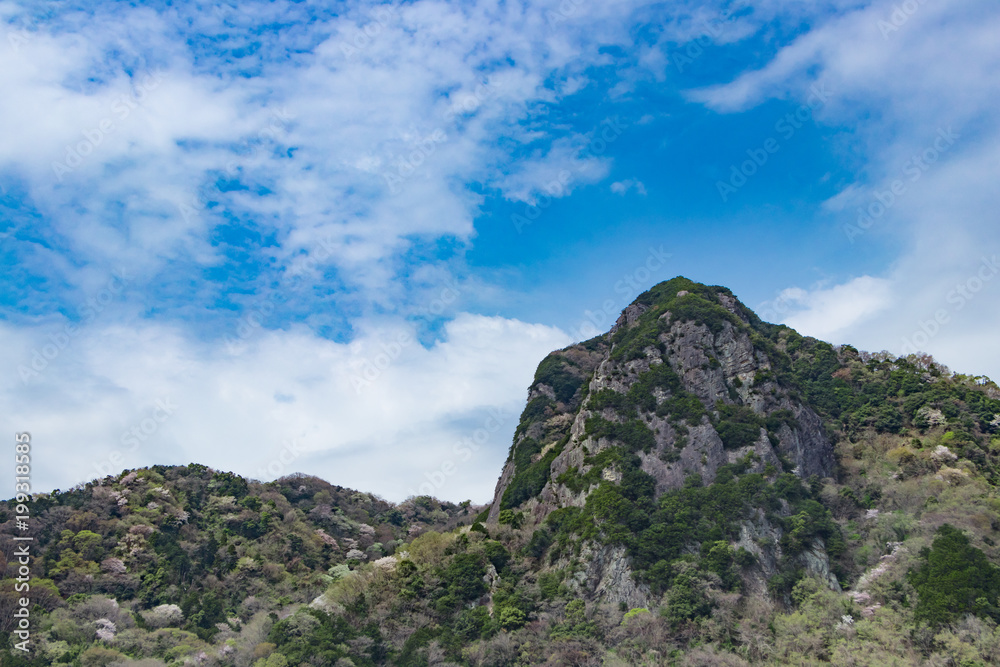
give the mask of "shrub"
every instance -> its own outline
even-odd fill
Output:
[[[519,506],[527,500],[537,495],[549,480],[551,472],[551,463],[562,450],[562,445],[565,441],[552,448],[539,460],[532,462],[534,455],[540,453],[542,448],[541,444],[530,438],[525,438],[514,450],[513,454],[515,467],[515,473],[501,499],[501,509],[511,509]]]
[[[611,422],[599,417],[590,417],[585,424],[585,434],[596,439],[605,438],[621,443],[626,451],[633,452],[641,451],[650,452],[655,445],[655,437],[652,431],[642,422],[637,419],[623,423]]]
[[[720,403],[716,407],[719,413],[719,419],[715,427],[726,449],[736,449],[753,445],[761,436],[761,430],[765,425],[765,420],[755,413],[750,407]]]
[[[498,622],[501,628],[508,631],[514,630],[523,626],[526,621],[526,615],[520,608],[505,606],[499,609]]]
[[[497,572],[502,571],[507,565],[510,560],[510,554],[504,546],[500,542],[493,540],[488,540],[483,543],[483,552],[486,557],[493,565]]]
[[[577,599],[569,602],[565,608],[565,620],[552,628],[551,639],[592,638],[599,636],[599,632],[595,622],[587,620],[586,605],[583,600]]]
[[[694,573],[694,568],[689,563],[685,566],[675,578],[672,586],[667,595],[666,603],[661,612],[672,624],[676,625],[682,622],[708,616],[711,612],[711,605]]]
[[[570,401],[583,383],[582,375],[572,370],[575,365],[563,356],[556,354],[551,354],[538,365],[534,380],[534,384],[544,383],[552,388],[558,401],[565,403]]]
[[[81,667],[106,667],[114,663],[118,663],[126,659],[124,655],[117,651],[97,646],[95,646],[88,649],[81,654],[79,659]]]
[[[542,557],[552,543],[553,539],[549,530],[543,527],[534,531],[530,540],[524,549],[525,554],[533,558],[538,559]]]
[[[626,623],[633,618],[643,615],[647,615],[651,612],[646,608],[633,608],[626,612],[622,620],[622,624]]]
[[[446,568],[443,578],[447,584],[449,592],[458,600],[474,600],[483,595],[487,590],[484,580],[486,569],[481,557],[477,554],[463,553],[455,556]]]
[[[502,525],[510,525],[513,529],[518,529],[523,525],[524,519],[524,512],[518,512],[508,509],[503,509],[499,514],[498,519],[498,523]]]
[[[546,572],[540,574],[538,578],[539,588],[543,598],[547,599],[556,598],[559,594],[562,577],[560,572]]]
[[[467,642],[471,642],[489,634],[493,628],[493,623],[486,606],[477,606],[473,608],[464,610],[458,615],[454,624],[455,633],[460,637]]]
[[[288,661],[286,657],[279,653],[273,653],[266,658],[261,658],[254,663],[253,667],[288,667]]]

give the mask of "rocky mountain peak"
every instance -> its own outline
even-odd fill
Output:
[[[833,445],[819,416],[781,370],[790,367],[790,357],[783,347],[789,329],[764,323],[725,288],[702,285],[680,277],[652,287],[626,308],[608,333],[550,354],[539,366],[490,510],[489,521],[498,521],[503,510],[519,510],[532,524],[541,525],[553,514],[570,510],[599,515],[607,498],[620,496],[635,506],[653,507],[660,496],[693,485],[706,485],[733,478],[734,474],[756,474],[769,483],[789,474],[805,480],[830,476],[834,466]],[[585,543],[592,569],[579,583],[581,591],[636,606],[649,592],[632,583],[626,551],[619,546]],[[826,579],[825,554],[818,545],[803,565]],[[763,518],[747,523],[747,531],[767,532],[774,529]],[[777,557],[769,553],[761,560],[772,563]]]
[[[539,366],[511,451],[497,488],[490,515],[494,520],[501,510],[524,506],[538,522],[560,506],[581,505],[601,482],[617,483],[624,472],[612,452],[620,451],[639,458],[641,470],[655,480],[655,495],[681,487],[688,476],[697,475],[706,483],[714,481],[721,466],[749,460],[749,469],[774,476],[787,471],[804,478],[830,475],[834,461],[832,446],[816,413],[798,397],[795,388],[781,383],[774,371],[775,356],[787,363],[787,354],[778,347],[780,328],[762,322],[725,288],[702,285],[681,277],[656,285],[625,308],[609,333],[550,354]]]

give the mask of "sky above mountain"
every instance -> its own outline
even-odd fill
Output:
[[[729,287],[764,318],[836,343],[894,352],[928,351],[956,371],[1000,377],[1000,188],[1000,14],[992,0],[666,2],[571,0],[496,2],[97,2],[0,2],[0,248],[5,268],[0,299],[0,422],[5,432],[31,431],[35,445],[34,486],[42,492],[136,466],[197,462],[267,481],[298,470],[397,500],[415,494],[484,501],[491,496],[535,367],[548,351],[604,331],[640,291],[677,275]]]

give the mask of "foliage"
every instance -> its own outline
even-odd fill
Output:
[[[39,646],[51,646],[58,660],[40,655],[38,664],[78,660],[98,665],[112,648],[134,656],[178,660],[211,647],[205,642],[225,642],[241,624],[264,610],[276,610],[314,600],[332,578],[343,578],[351,572],[345,561],[349,549],[381,546],[381,553],[392,552],[414,528],[418,532],[434,528],[449,530],[463,520],[467,525],[479,510],[426,498],[413,499],[395,506],[369,495],[301,475],[263,484],[200,465],[174,467],[160,466],[128,472],[68,491],[37,496],[34,509],[36,552],[31,589]],[[14,553],[12,505],[0,502],[5,523],[0,528],[0,539],[7,553]],[[96,646],[95,622],[103,617],[116,625],[113,647]],[[505,548],[497,543],[486,547],[489,561],[505,568]],[[98,602],[107,595],[117,600],[97,617]],[[308,652],[280,651],[289,660]],[[352,652],[355,664],[374,664],[365,660]],[[5,605],[6,588],[0,588],[0,606]],[[69,614],[61,618],[46,614]]]
[[[569,402],[583,383],[584,377],[575,367],[573,362],[561,355],[555,353],[546,357],[539,365],[535,374],[534,385],[543,384],[548,385],[554,392],[557,400],[564,403]]]
[[[649,453],[655,444],[654,435],[644,423],[636,419],[623,423],[608,421],[600,417],[591,417],[585,422],[585,435],[597,439],[606,438],[617,442],[628,452],[644,451]]]
[[[915,619],[937,626],[954,621],[967,613],[1000,621],[1000,569],[988,561],[984,553],[971,545],[967,536],[949,524],[944,524],[938,530],[931,548],[922,550],[919,569],[912,571],[908,577],[918,595],[918,604],[915,611]]]
[[[761,437],[761,429],[765,427],[765,421],[751,409],[745,406],[720,403],[716,406],[719,414],[718,420],[715,424],[715,428],[726,449],[737,449],[753,445]]]

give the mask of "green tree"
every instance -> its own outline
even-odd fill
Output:
[[[911,571],[908,576],[918,595],[918,603],[915,610],[915,619],[937,626],[956,620],[967,613],[1000,621],[1000,609],[996,606],[1000,595],[1000,569],[988,561],[984,553],[970,544],[968,538],[959,530],[948,524],[944,524],[938,529],[936,537],[930,549],[924,549],[921,554],[923,565],[917,570]]]
[[[523,525],[525,513],[507,509],[501,511],[498,517],[498,523],[502,525],[511,525],[511,528],[518,529]]]
[[[484,578],[486,569],[479,555],[468,553],[455,555],[445,572],[445,578],[448,583],[448,588],[451,595],[460,600],[473,600],[483,595],[486,591],[486,585]]]

